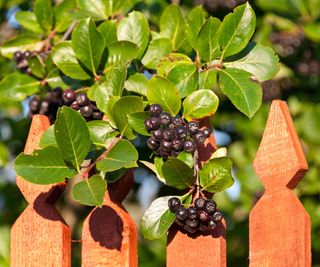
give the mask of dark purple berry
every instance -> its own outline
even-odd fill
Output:
[[[206,201],[207,200],[201,197],[200,197],[198,198],[194,201],[195,208],[196,207],[198,209],[204,209],[205,203]]]
[[[171,128],[164,130],[163,133],[163,139],[167,141],[171,141],[177,137],[176,131],[173,129],[169,129]]]
[[[168,202],[168,206],[170,211],[172,212],[176,212],[181,205],[181,203],[180,199],[176,197],[173,197],[169,199]]]
[[[181,221],[182,221],[186,220],[188,216],[187,209],[186,209],[183,207],[179,207],[175,213],[176,214],[176,218]]]
[[[206,137],[202,131],[198,131],[197,133],[193,135],[193,138],[195,142],[199,144],[203,144],[205,142],[206,138]]]
[[[196,148],[196,147],[195,143],[191,140],[188,140],[184,142],[184,151],[188,153],[192,153],[195,152]]]
[[[160,142],[163,138],[163,130],[160,128],[151,132],[151,137],[156,140]]]
[[[63,92],[63,90],[59,87],[57,88],[56,88],[52,91],[53,97],[57,100],[59,99],[60,100],[62,96]]]
[[[87,94],[82,94],[84,93],[80,94],[76,96],[76,100],[79,106],[85,106],[90,104],[90,102],[87,96],[85,95]]]
[[[18,62],[22,60],[23,56],[22,52],[21,51],[17,51],[15,52],[13,57],[16,62]]]
[[[101,112],[94,111],[92,116],[94,120],[102,120],[104,114]]]
[[[70,109],[71,108],[75,110],[79,110],[79,106],[77,102],[75,101],[70,105]]]
[[[155,140],[153,138],[149,138],[147,141],[147,145],[151,150],[155,150],[159,147],[159,143]]]
[[[193,220],[197,219],[198,215],[197,209],[194,207],[189,207],[187,210],[188,214],[188,218]]]
[[[200,221],[204,222],[208,222],[210,219],[210,217],[206,211],[202,210],[198,210],[198,216],[200,220]]]
[[[183,126],[185,122],[184,121],[180,116],[176,116],[175,119],[174,117],[172,122],[176,127]]]
[[[176,130],[177,134],[179,138],[184,139],[187,137],[187,128],[184,126],[179,126],[181,127],[177,127]]]
[[[203,131],[203,133],[207,139],[211,134],[212,132],[212,130],[208,128],[205,128],[201,131]]]
[[[33,54],[28,50],[27,50],[23,53],[23,57],[26,59],[27,59]]]
[[[33,97],[29,102],[29,107],[32,113],[35,113],[39,112],[39,111],[41,107],[41,102],[39,98],[40,97]]]
[[[188,225],[184,225],[183,227],[185,231],[186,231],[191,234],[193,234],[197,231],[195,230],[197,229],[189,227]]]
[[[43,115],[46,115],[49,111],[50,104],[49,101],[45,100],[41,103],[41,107],[39,113]]]
[[[208,228],[212,230],[216,228],[216,223],[212,220],[211,219],[208,223]]]
[[[166,152],[170,152],[172,149],[172,143],[165,140],[162,140],[160,144],[160,149]]]
[[[159,118],[157,117],[152,117],[151,116],[150,121],[151,130],[155,130],[159,128],[161,123]]]
[[[154,104],[150,106],[149,110],[152,116],[158,117],[162,112],[162,109],[160,105],[158,104]]]
[[[174,151],[178,152],[182,150],[183,150],[184,145],[184,141],[180,139],[174,139],[172,142],[172,146]]]
[[[191,228],[197,228],[199,224],[199,221],[195,219],[190,219],[188,218],[185,223],[187,223],[185,224]]]
[[[213,215],[212,214],[212,219],[216,222],[218,222],[222,220],[223,216],[223,214],[219,211],[215,211]]]
[[[75,100],[76,99],[76,95],[74,91],[75,90],[69,89],[68,89],[64,91],[62,95],[62,98],[64,102],[64,104],[68,105],[72,104]]]
[[[196,122],[192,121],[187,124],[187,128],[190,134],[192,134],[192,135],[198,132],[199,128],[199,124]]]
[[[185,223],[184,222],[177,219],[175,219],[175,223],[181,227],[184,227]]]
[[[204,207],[205,211],[210,215],[212,215],[216,210],[216,206],[217,206],[215,201],[211,200],[207,200]]]
[[[165,112],[164,112],[160,114],[159,117],[162,125],[170,125],[172,122],[172,117],[169,113]]]
[[[209,229],[207,225],[200,223],[199,228],[200,231],[203,232],[203,233],[208,231]]]
[[[80,107],[80,113],[81,113],[83,117],[88,118],[92,116],[93,112],[92,108],[90,108],[92,107],[88,105],[86,106]]]
[[[164,151],[160,149],[159,152],[159,156],[166,159],[170,156],[171,156],[171,152],[169,151],[170,152]]]

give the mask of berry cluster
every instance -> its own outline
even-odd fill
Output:
[[[37,114],[47,115],[51,122],[55,121],[58,108],[65,105],[70,107],[75,110],[79,110],[82,115],[87,121],[94,120],[101,120],[104,114],[98,109],[95,103],[90,101],[86,95],[86,94],[81,93],[77,95],[74,90],[70,89],[63,91],[59,88],[57,88],[52,91],[47,92],[46,96],[42,99],[38,96],[34,96],[29,103],[30,112],[30,116]]]
[[[197,198],[194,202],[194,205],[187,208],[183,207],[179,198],[173,197],[168,200],[168,205],[170,211],[175,213],[176,216],[175,223],[181,227],[186,231],[191,234],[195,233],[199,231],[203,233],[209,230],[213,230],[222,219],[223,215],[217,208],[216,202],[210,199],[206,199],[201,197]]]
[[[304,36],[302,32],[275,32],[271,34],[270,38],[271,42],[275,45],[275,48],[278,54],[279,54],[283,57],[287,57],[292,55],[296,52],[303,42]]]
[[[43,61],[46,60],[48,54],[46,53],[48,52],[38,52],[36,51],[32,52],[28,50],[24,51],[26,52],[17,51],[14,53],[14,57],[13,57],[17,67],[21,72],[26,73],[30,75],[32,75],[32,71],[29,66],[29,60],[31,56],[34,56],[39,55]]]
[[[180,152],[184,151],[188,153],[194,153],[198,144],[203,144],[210,135],[211,131],[208,127],[200,131],[198,122],[192,121],[187,123],[184,119],[179,116],[173,117],[168,112],[162,112],[161,106],[157,104],[154,104],[150,106],[149,110],[151,117],[145,120],[145,128],[151,133],[151,137],[147,140],[147,144],[150,149],[153,150],[156,155],[166,159],[170,156],[177,157]]]

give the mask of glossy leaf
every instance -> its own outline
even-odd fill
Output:
[[[77,2],[80,8],[87,16],[91,16],[93,19],[102,20],[107,20],[109,15],[109,11],[106,5],[107,1],[103,0],[78,0]]]
[[[109,50],[108,64],[111,65],[119,65],[123,66],[128,64],[129,63],[138,56],[139,50],[137,46],[133,43],[128,41],[120,41],[112,43],[108,48]]]
[[[43,30],[40,26],[34,13],[29,11],[18,11],[15,15],[15,17],[17,21],[20,25],[26,29],[36,33],[40,33],[44,31]]]
[[[137,167],[138,153],[133,145],[127,140],[119,140],[113,147],[110,151],[105,158],[97,163],[97,169],[103,172],[109,172],[117,170],[123,168],[130,168]]]
[[[54,125],[52,125],[44,132],[40,140],[39,146],[40,148],[44,148],[48,146],[53,146],[57,147],[57,144],[55,139],[54,130]]]
[[[251,74],[245,71],[238,69],[231,68],[227,69],[221,69],[219,74],[220,76],[220,83],[222,91],[231,101],[235,106],[239,110],[251,119],[253,116],[261,106],[262,98],[262,90],[260,84],[257,83],[251,80]]]
[[[204,190],[212,193],[216,193],[224,190],[228,188],[233,185],[234,181],[231,174],[232,162],[229,158],[225,157],[216,158],[212,159],[205,163],[199,173],[200,179],[200,184],[203,189]]]
[[[172,115],[176,115],[179,111],[181,106],[180,96],[178,91],[174,84],[167,80],[159,76],[154,76],[153,78],[149,80],[148,85],[148,90],[147,95],[148,99],[151,104],[159,104],[161,105],[163,110],[168,112]]]
[[[179,53],[172,53],[167,56],[161,59],[157,66],[157,74],[165,77],[176,64],[185,63],[192,63],[192,60],[187,56],[183,54]]]
[[[39,78],[44,78],[44,77],[46,73],[44,62],[42,60],[40,56],[36,55],[31,57],[30,57],[28,61],[30,69],[32,70],[33,75]]]
[[[76,4],[74,0],[64,0],[54,7],[55,26],[54,28],[55,32],[61,33],[67,30],[74,19],[74,15],[73,14],[75,10],[76,6]]]
[[[184,99],[183,104],[183,117],[185,117],[189,122],[193,119],[200,119],[214,115],[218,107],[219,103],[219,99],[215,93],[209,90],[203,89],[194,92]]]
[[[182,161],[191,168],[193,168],[194,164],[194,160],[193,155],[184,151],[182,151],[182,153],[181,151],[177,157],[180,161]]]
[[[101,61],[102,55],[104,51],[105,46],[104,39],[100,33],[96,28],[95,23],[89,18],[80,21],[77,25],[72,34],[72,46],[78,59],[83,63],[85,67],[95,74]]]
[[[90,136],[88,128],[84,119],[80,113],[68,107],[64,106],[58,110],[57,115],[57,119],[55,123],[54,130],[55,138],[59,149],[62,156],[65,161],[70,162],[80,173],[80,166],[87,155],[90,149],[91,142],[90,141]]]
[[[146,129],[144,122],[147,119],[151,116],[149,112],[136,112],[128,115],[128,122],[129,124],[136,132],[145,136],[150,136],[150,134]]]
[[[107,46],[117,41],[117,31],[116,20],[107,20],[100,24],[97,29],[105,40],[105,45]]]
[[[143,65],[150,69],[156,69],[157,65],[161,59],[163,57],[167,55],[172,52],[172,45],[170,40],[166,38],[160,38],[151,41],[147,50],[142,60]]]
[[[199,78],[199,89],[212,89],[216,83],[217,79],[217,71],[214,69],[211,69],[204,71],[200,73]]]
[[[165,162],[162,166],[162,172],[168,186],[171,186],[181,190],[192,187],[195,181],[195,179],[193,171],[187,164],[180,160],[175,158],[171,158]]]
[[[170,227],[173,223],[175,219],[175,214],[171,212],[168,207],[168,200],[174,196],[164,196],[166,197],[161,197],[153,201],[150,206],[147,210],[142,218],[141,223],[141,230],[143,235],[145,239],[154,240],[152,239],[157,239],[167,234]]]
[[[72,195],[74,199],[78,201],[82,204],[89,206],[101,206],[103,202],[106,189],[107,185],[106,181],[99,175],[93,175],[93,176],[89,178],[79,182],[74,185],[72,189]]]
[[[40,25],[44,30],[49,31],[53,28],[54,18],[53,14],[54,14],[52,5],[51,0],[35,0],[34,5],[34,12],[36,16],[37,20]]]
[[[165,184],[166,184],[166,182],[163,176],[162,171],[162,166],[163,162],[162,158],[156,158],[155,157],[155,162],[154,164],[148,161],[139,161],[152,171],[154,172],[159,180],[160,181]],[[155,166],[161,164],[161,166],[160,168],[156,168],[159,166]],[[157,162],[156,163],[156,159],[159,161]],[[162,159],[162,163],[158,162],[161,161]]]
[[[55,147],[50,146],[40,150],[35,150],[32,154],[28,155],[21,153],[16,159],[14,163],[14,168],[17,174],[24,179],[30,182],[37,184],[52,184],[62,182],[67,178],[71,178],[76,175],[75,171],[67,166],[62,158],[59,150]]]
[[[119,132],[112,128],[110,124],[106,121],[100,120],[95,120],[87,123],[88,128],[89,130],[91,142],[95,145],[100,147],[109,147],[109,146],[115,139],[115,138],[119,133]]]
[[[125,81],[125,85],[124,86],[127,91],[134,92],[141,95],[146,96],[147,96],[147,92],[148,88],[147,89],[148,82],[147,78],[142,74],[140,73],[136,73],[132,75]]]

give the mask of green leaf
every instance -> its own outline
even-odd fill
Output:
[[[179,6],[175,5],[169,5],[164,11],[161,16],[159,25],[160,27],[160,33],[162,36],[167,38],[171,40],[172,44],[173,50],[176,51],[179,49],[183,42],[185,37],[185,22]]]
[[[231,174],[232,162],[230,158],[224,157],[216,158],[212,159],[205,163],[199,173],[200,179],[200,184],[203,189],[204,190],[212,193],[216,193],[224,190],[228,188],[233,185],[234,181]]]
[[[201,59],[207,62],[211,62],[213,60],[219,55],[220,55],[219,34],[219,28],[221,24],[220,20],[216,18],[210,17],[202,27],[199,33],[197,40],[197,44],[196,49]]]
[[[235,106],[238,109],[251,119],[261,106],[262,98],[262,90],[261,85],[251,80],[251,74],[245,71],[239,69],[229,68],[227,69],[220,69],[220,83],[222,91],[231,101]]]
[[[82,80],[86,80],[91,78],[80,66],[75,54],[75,53],[72,48],[72,46],[70,42],[60,42],[53,50],[52,55],[52,59],[55,64],[63,73],[72,78]]]
[[[71,178],[76,175],[75,170],[71,169],[67,166],[63,160],[59,150],[55,147],[50,147],[50,146],[40,150],[36,150],[30,155],[26,155],[22,153],[17,157],[14,163],[14,168],[17,174],[24,179],[30,182],[37,184],[52,184],[62,182],[67,178]]]
[[[119,132],[112,128],[109,122],[101,120],[94,120],[96,121],[91,121],[87,123],[88,128],[89,130],[91,142],[95,145],[100,147],[109,147],[110,145],[115,139]]]
[[[164,196],[166,197],[161,197],[152,202],[152,203],[143,216],[141,222],[141,230],[143,235],[145,239],[154,240],[152,239],[157,239],[167,234],[170,227],[173,223],[175,219],[175,214],[171,212],[168,207],[168,200],[174,196]]]
[[[92,17],[93,19],[100,20],[107,20],[110,14],[109,15],[109,11],[106,5],[107,1],[105,0],[77,0],[77,2],[81,10],[83,10],[86,15]]]
[[[254,32],[255,28],[255,22],[256,20],[254,12],[249,3],[246,3],[234,9],[234,12],[230,14],[225,17],[220,28],[220,36],[219,40],[223,51],[222,54],[222,58],[228,56],[233,55],[239,52],[246,47]]]
[[[159,104],[162,106],[163,110],[168,112],[172,115],[176,115],[180,111],[181,105],[180,96],[178,91],[174,84],[169,81],[166,79],[159,76],[154,76],[153,78],[149,80],[148,84],[148,88],[147,97],[150,103],[153,104]]]
[[[107,117],[109,122],[113,128],[117,128],[114,117],[114,113],[113,110],[115,103],[121,98],[118,96],[111,96],[107,103],[105,113]]]
[[[181,190],[192,187],[195,181],[195,179],[193,171],[187,164],[180,160],[175,158],[171,158],[165,162],[162,166],[162,172],[168,186],[171,186]]]
[[[45,67],[44,63],[39,55],[34,55],[36,56],[32,56],[28,59],[29,67],[31,68],[32,72],[33,75],[39,78],[44,78],[44,77],[46,73]]]
[[[130,168],[137,167],[138,153],[133,145],[127,140],[119,140],[113,147],[110,151],[105,158],[97,163],[97,169],[103,172],[109,172],[117,170],[123,168]]]
[[[13,100],[18,101],[24,100],[26,97],[35,93],[39,90],[40,83],[41,82],[33,78],[28,75],[14,72],[6,76],[5,77],[0,83],[0,90],[1,98],[13,101]]]
[[[211,69],[204,71],[200,73],[199,78],[199,89],[212,89],[216,83],[217,79],[217,71],[214,69]]]
[[[162,171],[162,166],[163,162],[162,158],[158,157],[155,158],[155,162],[154,164],[150,162],[146,161],[139,161],[143,164],[148,168],[155,173],[157,177],[162,183],[166,184],[166,182],[163,176]]]
[[[208,14],[205,10],[202,5],[199,5],[192,9],[189,13],[187,17],[186,33],[186,37],[192,47],[196,50],[197,46],[197,38],[202,26],[206,21],[207,16],[208,18]]]
[[[15,15],[15,17],[19,24],[26,29],[36,33],[42,33],[43,31],[38,22],[36,17],[34,13],[29,11],[18,11]]]
[[[133,43],[128,41],[119,41],[111,44],[110,44],[108,48],[109,50],[108,64],[111,65],[119,65],[123,66],[128,64],[129,63],[138,56],[139,50],[137,46]]]
[[[196,90],[198,86],[198,78],[199,76],[196,65],[193,63],[182,62],[176,64],[171,68],[169,74],[168,72],[167,79],[170,81],[175,84],[179,92],[181,98],[183,98],[187,96]]]
[[[12,59],[13,54],[17,51],[24,51],[28,50],[33,51],[37,51],[42,49],[44,45],[44,41],[39,39],[38,37],[27,35],[17,35],[11,39],[1,46],[0,50],[1,56]]]
[[[34,5],[34,12],[38,22],[42,28],[48,32],[49,31],[53,28],[54,18],[54,13],[52,5],[51,0],[35,0]]]
[[[156,69],[157,65],[163,57],[171,53],[172,49],[172,45],[170,40],[166,38],[160,38],[151,41],[147,50],[143,58],[142,59],[142,64],[148,68],[151,69]]]
[[[5,167],[8,163],[10,159],[10,153],[8,148],[7,145],[1,142],[0,143],[0,168],[1,168]]]
[[[121,169],[106,173],[105,178],[106,179],[108,184],[113,183],[117,181],[125,175],[128,170],[125,168],[121,168]]]
[[[194,164],[194,160],[193,155],[184,151],[180,152],[177,158],[178,159],[181,161],[182,161],[191,168],[193,168]]]
[[[219,99],[215,93],[209,90],[203,89],[194,92],[187,97],[183,102],[183,117],[190,121],[193,119],[200,119],[214,115],[218,107],[219,103]]]
[[[113,108],[113,114],[117,127],[123,135],[127,137],[129,139],[133,139],[136,137],[131,127],[128,122],[128,116],[132,113],[138,112],[142,112],[143,110],[143,101],[142,97],[134,96],[126,96],[121,98],[115,103],[115,104]]]
[[[320,40],[320,23],[311,23],[306,25],[305,25],[303,29],[306,36],[311,40],[315,42],[319,42]]]
[[[72,189],[72,195],[74,199],[78,201],[82,204],[89,206],[101,206],[103,203],[105,193],[107,185],[106,181],[99,175],[93,175],[93,176],[89,178],[79,182],[74,185]]]
[[[129,41],[136,44],[138,48],[139,52],[138,51],[137,58],[141,59],[148,45],[150,32],[147,18],[145,16],[143,13],[136,11],[132,11],[129,16],[122,19],[119,24],[117,30],[117,36],[119,40]]]
[[[116,25],[117,21],[115,20],[107,20],[99,25],[97,29],[105,40],[105,45],[108,46],[114,42],[118,41],[117,40],[117,27]]]
[[[176,64],[185,63],[192,63],[192,60],[187,56],[183,54],[179,53],[172,53],[167,56],[161,59],[158,65],[157,66],[157,71],[158,75],[163,76],[167,76],[167,75],[170,71]]]
[[[91,144],[90,141],[90,136],[88,128],[84,119],[80,113],[68,107],[64,106],[58,110],[57,117],[54,128],[54,132],[57,144],[63,158],[66,162],[71,162],[74,167],[80,172],[80,166],[83,161],[87,155],[90,149]]]
[[[136,73],[132,75],[125,81],[125,82],[124,86],[127,91],[134,92],[140,95],[147,96],[147,87],[148,81],[146,77],[142,74],[140,73]]]
[[[54,7],[55,26],[54,28],[55,32],[61,33],[67,30],[74,19],[74,15],[73,14],[75,10],[76,6],[76,4],[74,0],[64,0]]]
[[[150,112],[136,112],[128,115],[128,122],[131,127],[138,133],[146,136],[150,136],[150,134],[146,129],[144,122],[147,119],[151,117]]]
[[[244,70],[252,74],[261,82],[268,80],[274,77],[278,73],[280,66],[278,57],[272,49],[255,43],[249,43],[246,49],[237,55],[229,60],[233,62],[225,62],[224,64],[227,68],[230,67]]]
[[[57,145],[54,134],[54,125],[52,125],[44,132],[40,140],[39,146],[40,148],[44,148],[50,146],[58,147],[57,146]]]
[[[104,39],[100,33],[96,28],[95,23],[89,18],[80,21],[73,31],[72,36],[72,46],[78,59],[93,73],[96,75],[96,71],[100,64],[104,50],[105,46]]]

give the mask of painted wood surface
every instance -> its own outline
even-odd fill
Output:
[[[63,192],[66,186],[65,182],[53,185],[37,185],[28,182],[17,176],[17,184],[29,205],[15,222],[11,230],[11,240],[10,263],[10,267],[38,267],[42,266],[59,267],[67,267],[71,266],[71,241],[70,230],[53,205]],[[40,115],[34,115],[28,137],[24,152],[30,155],[37,147],[42,135],[50,125],[47,117]]]
[[[311,267],[310,217],[292,190],[297,186],[308,168],[307,164],[299,139],[297,135],[290,115],[286,103],[282,101],[273,101],[262,140],[254,162],[254,167],[265,188],[265,193],[252,210],[250,214],[250,253],[249,258],[251,267]]]
[[[194,235],[187,234],[179,230],[177,226],[173,225],[169,231],[167,241],[167,259],[166,257],[167,267],[198,267],[202,266],[211,267],[226,267],[226,224],[224,220],[212,231],[210,231],[205,235],[194,234]],[[199,148],[199,157],[201,162],[204,162],[210,159],[211,154],[216,150],[216,145],[214,136],[213,133],[203,146]],[[203,127],[211,127],[208,120],[205,120],[199,123]]]
[[[104,206],[95,208],[86,219],[83,225],[82,236],[82,267],[88,267],[98,266],[101,267],[134,267],[138,266],[137,246],[137,232],[135,224],[132,219],[123,206],[122,202],[129,192],[133,185],[133,171],[129,170],[126,175],[116,182],[108,185],[108,191],[106,194],[103,205]]]

